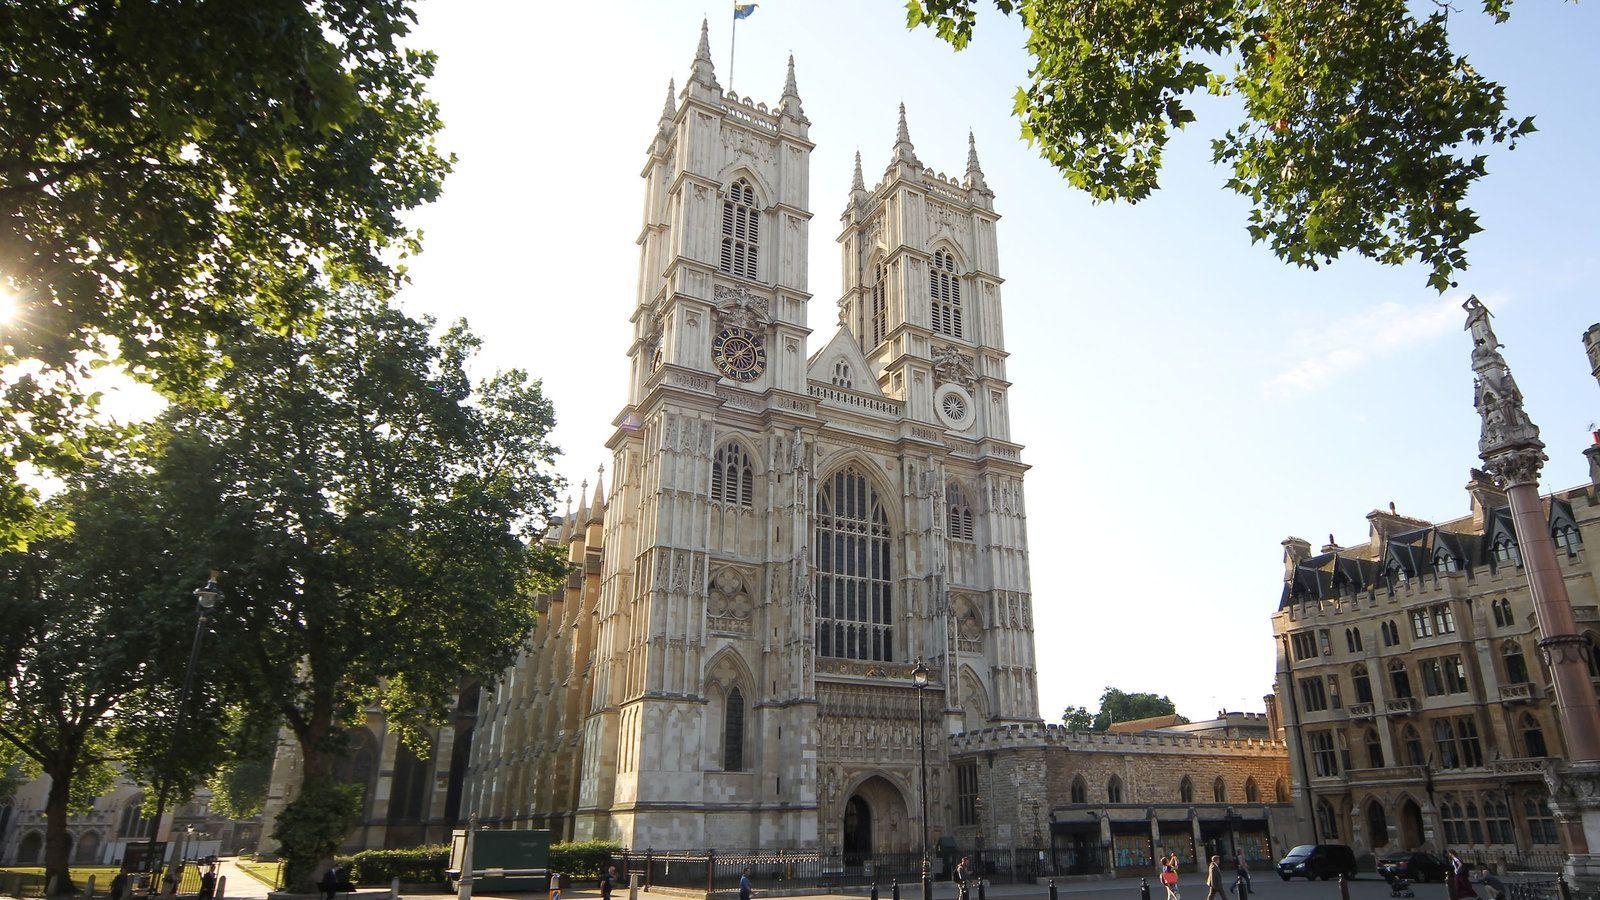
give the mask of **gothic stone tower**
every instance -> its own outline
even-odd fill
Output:
[[[847,854],[915,850],[919,842],[915,659],[928,664],[929,831],[946,832],[945,734],[994,722],[1038,721],[1020,451],[1008,437],[992,200],[973,154],[966,183],[957,183],[918,165],[902,122],[894,165],[871,193],[857,181],[846,216],[844,322],[830,342],[808,358],[809,129],[791,68],[775,109],[722,90],[715,77],[704,28],[689,82],[667,104],[650,147],[628,403],[615,421],[613,480],[608,500],[575,837],[608,837],[639,848],[818,847]],[[884,309],[878,334],[865,336],[874,301]]]

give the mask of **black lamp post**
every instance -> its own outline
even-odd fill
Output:
[[[220,572],[213,570],[206,584],[193,592],[197,603],[198,619],[180,693],[174,731],[181,732],[187,717],[189,700],[192,690],[195,665],[198,659],[202,639],[209,616],[221,595],[217,582]],[[161,870],[161,862],[156,849],[170,786],[170,778],[164,774],[159,788],[151,835],[147,845],[147,870],[151,876],[151,891],[156,893],[160,888],[157,877]],[[179,736],[175,733],[168,747],[175,747]],[[172,750],[168,751],[168,763],[172,762]]]
[[[929,674],[927,668],[919,657],[912,670],[912,674],[917,694],[920,773],[921,847],[922,852],[921,873],[924,900],[931,900],[932,895],[929,850],[927,803],[927,769],[924,700],[924,692],[928,686]]]

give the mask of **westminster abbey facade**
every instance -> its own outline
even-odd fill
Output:
[[[960,180],[936,173],[917,157],[902,113],[885,175],[869,188],[858,161],[842,217],[843,293],[822,340],[813,342],[807,276],[811,212],[808,128],[792,67],[775,108],[724,91],[716,81],[704,33],[688,83],[669,96],[648,148],[638,299],[631,312],[630,392],[615,420],[610,474],[549,539],[565,545],[574,566],[565,589],[546,598],[527,652],[482,699],[466,775],[463,811],[489,824],[551,828],[556,838],[607,838],[635,848],[828,848],[863,854],[915,850],[919,842],[918,713],[926,710],[929,829],[934,838],[953,831],[954,790],[946,763],[952,734],[997,725],[1039,722],[1021,447],[1011,440],[994,201],[973,150]],[[912,678],[918,660],[927,668],[925,688]]]

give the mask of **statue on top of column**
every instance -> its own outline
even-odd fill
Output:
[[[1523,407],[1523,397],[1499,349],[1501,345],[1493,331],[1490,312],[1474,295],[1462,304],[1468,315],[1466,327],[1473,339],[1472,364],[1476,376],[1474,386],[1474,404],[1482,419],[1480,455],[1489,470],[1507,484],[1536,480],[1545,458],[1538,428],[1527,415]]]

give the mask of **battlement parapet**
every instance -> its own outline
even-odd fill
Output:
[[[1213,754],[1219,752],[1253,755],[1280,755],[1287,752],[1286,744],[1281,741],[1252,738],[1223,738],[1159,732],[1128,734],[1101,732],[1072,731],[1060,725],[1040,723],[1013,723],[958,733],[950,736],[948,745],[951,756],[1010,750],[1055,748],[1084,752]]]

